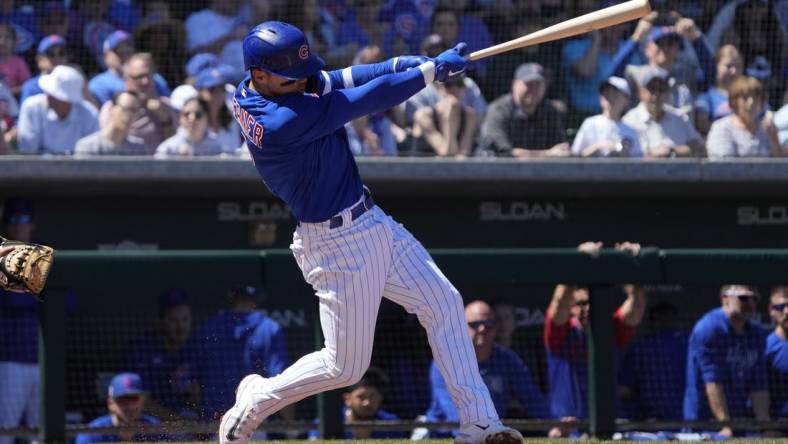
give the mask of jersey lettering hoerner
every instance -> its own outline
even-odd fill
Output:
[[[348,144],[344,124],[367,114],[395,106],[425,87],[425,80],[419,68],[394,74],[397,64],[397,58],[381,63],[357,66],[329,72],[320,71],[315,82],[315,93],[291,94],[265,98],[249,87],[249,76],[238,86],[233,101],[234,115],[242,129],[249,150],[258,171],[271,192],[289,205],[298,220],[304,222],[318,222],[326,220],[358,201],[363,192],[363,184]]]

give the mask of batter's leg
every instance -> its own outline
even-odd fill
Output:
[[[344,231],[332,231],[323,237],[313,234],[303,237],[296,232],[291,248],[306,279],[313,287],[319,300],[320,321],[325,339],[324,348],[304,356],[277,376],[265,379],[257,375],[247,376],[239,387],[236,405],[226,413],[220,426],[220,443],[245,443],[263,420],[284,407],[314,394],[351,385],[361,379],[370,364],[375,326],[391,255],[386,246],[390,244],[386,227],[370,217],[363,217]]]

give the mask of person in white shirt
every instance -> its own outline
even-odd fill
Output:
[[[763,157],[784,155],[779,142],[777,129],[774,123],[772,113],[766,113],[766,94],[760,81],[752,77],[743,76],[733,81],[729,89],[729,104],[734,113],[715,121],[712,125],[708,135],[708,154],[710,158],[739,157]]]
[[[688,117],[668,105],[671,99],[671,91],[669,83],[669,74],[666,70],[656,67],[649,67],[642,70],[638,82],[639,97],[640,103],[624,115],[622,122],[636,130],[640,138],[640,144],[645,156],[650,158],[669,157],[701,156],[705,155],[704,143],[702,137],[689,121]]]
[[[22,103],[19,119],[17,140],[19,153],[24,154],[72,154],[76,143],[81,138],[99,130],[96,108],[83,98],[84,76],[76,69],[67,65],[59,65],[53,69],[51,73],[42,75],[39,80],[39,85],[44,92],[30,97]]]
[[[185,157],[219,155],[223,153],[215,132],[210,131],[208,124],[208,104],[200,98],[193,98],[186,101],[180,112],[179,120],[180,124],[175,134],[161,143],[156,149],[155,158],[165,159],[175,157]]]
[[[599,156],[608,157],[643,157],[638,134],[634,129],[621,122],[621,118],[630,101],[631,93],[627,80],[620,77],[612,76],[600,85],[600,95],[599,99],[602,113],[585,119],[574,139],[571,149],[573,155],[585,157]]]

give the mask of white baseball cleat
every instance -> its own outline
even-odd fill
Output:
[[[466,424],[461,427],[454,440],[454,444],[523,444],[523,438],[520,432],[514,429],[504,426],[499,419],[491,422]]]
[[[247,444],[262,421],[256,414],[255,406],[251,402],[251,394],[264,383],[265,378],[257,374],[250,374],[243,378],[236,390],[236,404],[224,414],[221,420],[219,428],[219,444]]]

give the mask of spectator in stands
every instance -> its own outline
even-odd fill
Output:
[[[160,14],[157,18],[149,14],[143,23],[133,32],[136,51],[150,53],[161,77],[165,84],[177,85],[182,81],[184,68],[187,59],[186,42],[186,32],[182,21],[173,19],[167,19],[169,13],[161,10],[157,5]],[[143,4],[147,7],[147,2]],[[154,7],[157,2],[153,2]]]
[[[208,112],[209,106],[207,102],[200,98],[193,98],[185,102],[179,114],[179,126],[175,134],[161,143],[156,150],[155,157],[159,158],[178,157],[185,157],[218,155],[222,153],[222,148],[216,134],[210,130],[208,123]],[[228,150],[237,148],[235,147],[228,147]]]
[[[12,91],[15,95],[19,94],[23,83],[31,76],[29,69],[24,59],[14,54],[14,49],[16,45],[16,34],[13,26],[8,23],[0,23],[0,81]]]
[[[651,334],[634,341],[625,354],[618,376],[620,397],[630,413],[632,419],[644,420],[680,421],[682,417],[682,404],[685,386],[687,346],[690,332],[681,326],[679,309],[671,303],[659,303],[650,308],[648,317],[651,327]]]
[[[512,401],[516,401],[524,410],[527,418],[551,419],[549,407],[544,396],[534,382],[531,373],[520,357],[510,349],[495,343],[495,337],[498,326],[494,311],[488,303],[476,299],[465,306],[465,315],[469,334],[475,350],[480,372],[489,391],[496,409],[500,415],[505,416]],[[430,369],[430,376],[432,391],[432,402],[426,414],[426,422],[459,421],[459,415],[452,402],[443,378],[434,360]]]
[[[600,86],[599,99],[603,113],[585,119],[577,133],[572,145],[572,153],[577,156],[588,157],[597,156],[608,157],[642,157],[643,153],[640,146],[639,137],[636,131],[627,125],[621,122],[622,115],[629,103],[631,95],[628,83],[624,78],[612,76]]]
[[[431,19],[431,33],[441,36],[442,40],[447,43],[449,47],[453,47],[460,42],[466,42],[470,52],[486,48],[494,44],[485,23],[471,15],[464,14],[464,8],[467,0],[444,1],[439,2],[439,6],[433,13]],[[469,75],[475,79],[481,81],[487,76],[487,60],[481,60],[469,64]]]
[[[160,422],[155,417],[143,414],[145,407],[147,395],[143,387],[141,377],[135,373],[120,373],[113,377],[108,388],[107,402],[108,414],[99,417],[90,422],[87,426],[95,428],[117,426],[115,427],[142,425],[158,426]],[[122,431],[117,433],[107,433],[101,434],[81,433],[77,435],[75,444],[86,444],[104,442],[110,442],[157,441],[162,440],[161,436],[142,435],[131,432]]]
[[[0,23],[8,23],[14,30],[16,37],[15,53],[22,54],[29,50],[35,43],[40,33],[37,23],[35,11],[27,4],[19,4],[23,3],[12,0],[7,0],[0,3]]]
[[[70,12],[64,3],[53,0],[49,0],[44,2],[42,7],[36,11],[36,15],[39,15],[38,20],[41,35],[45,36],[56,35],[64,37],[70,35]]]
[[[464,76],[456,79],[450,79],[436,87],[440,98],[434,107],[421,107],[416,110],[414,116],[413,134],[416,144],[421,148],[416,148],[414,154],[428,153],[432,155],[442,156],[466,156],[470,155],[474,147],[478,119],[474,110],[471,106],[463,105],[462,101],[465,94]]]
[[[681,114],[673,108],[667,105],[670,100],[669,74],[666,70],[656,67],[649,67],[639,71],[638,87],[640,103],[624,115],[622,122],[633,128],[639,134],[641,147],[646,157],[675,157],[700,156],[704,154],[704,146],[703,139],[690,122],[687,116]]]
[[[19,112],[19,106],[17,101],[12,92],[0,82],[0,155],[5,154],[10,150],[9,144],[16,138],[16,122]]]
[[[139,374],[147,383],[149,395],[146,405],[146,410],[159,418],[170,420],[194,418],[195,414],[191,409],[191,404],[196,400],[197,392],[195,384],[191,384],[189,366],[183,355],[184,347],[192,331],[192,319],[191,296],[185,291],[178,289],[172,289],[161,293],[158,298],[158,322],[155,328],[147,331],[131,342],[126,352],[124,361],[126,368]]]
[[[170,97],[170,103],[173,109],[179,114],[183,106],[188,100],[199,97],[199,92],[193,85],[189,84],[180,85],[173,90]]]
[[[41,39],[38,46],[35,59],[39,74],[25,81],[22,86],[20,101],[23,102],[28,98],[34,95],[43,93],[38,83],[41,76],[45,74],[49,74],[56,66],[68,63],[68,58],[65,39],[58,35],[50,35]]]
[[[769,392],[767,388],[767,373],[764,349],[765,332],[758,323],[750,319],[757,312],[758,293],[754,287],[747,285],[723,285],[720,290],[721,307],[707,312],[695,325],[690,336],[687,358],[687,378],[683,406],[684,420],[691,421],[718,420],[725,421],[735,418],[753,417],[758,420],[769,420]],[[721,437],[732,437],[735,431],[726,425],[718,432]]]
[[[103,43],[107,37],[120,28],[126,28],[118,25],[116,17],[110,17],[110,10],[114,3],[121,3],[110,0],[75,0],[71,4],[76,11],[71,24],[71,35],[65,36],[72,46],[72,54],[75,60],[79,60],[82,67],[85,71],[91,73],[99,71],[103,64]]]
[[[416,111],[424,107],[435,108],[441,99],[441,94],[436,84],[430,84],[406,101],[399,109],[404,111],[406,125],[412,125]],[[475,81],[469,77],[463,76],[464,92],[460,101],[463,107],[472,107],[477,117],[477,127],[480,123],[487,111],[487,103],[479,87]],[[447,43],[439,34],[431,34],[425,38],[422,44],[420,53],[425,56],[433,58],[445,50],[449,48]]]
[[[541,157],[564,157],[570,155],[570,152],[560,114],[550,102],[544,100],[546,85],[541,65],[527,62],[516,69],[511,85],[511,93],[498,98],[490,106],[482,125],[481,138],[481,153],[522,158]]]
[[[214,54],[210,53],[198,53],[191,57],[186,64],[186,73],[187,77],[184,83],[193,85],[196,81],[196,79],[200,72],[209,68],[216,68],[220,66],[218,57]]]
[[[110,100],[115,93],[126,90],[127,85],[122,76],[122,70],[124,65],[135,52],[133,41],[130,34],[121,30],[111,33],[103,42],[103,60],[107,69],[90,80],[87,87],[101,106]],[[169,96],[170,91],[166,81],[160,74],[154,73],[152,77],[156,92],[161,96]]]
[[[18,151],[23,154],[72,154],[76,143],[79,139],[98,130],[97,113],[95,107],[83,98],[84,77],[78,70],[68,65],[59,65],[54,68],[51,73],[40,76],[39,84],[44,93],[32,96],[22,103],[18,125]]]
[[[345,389],[344,396],[343,418],[346,425],[359,421],[390,421],[399,420],[399,416],[381,409],[386,389],[388,385],[388,378],[384,372],[377,367],[371,366],[359,381]],[[399,431],[384,431],[372,429],[361,429],[354,431],[350,429],[345,431],[344,439],[407,439],[407,433]],[[314,430],[309,433],[309,439],[319,439],[319,431]]]
[[[555,289],[552,299],[546,311],[544,329],[544,342],[546,350],[551,413],[554,417],[564,419],[586,418],[588,414],[587,398],[588,392],[587,332],[589,316],[589,293],[587,288],[559,283]],[[615,327],[615,348],[611,351],[616,362],[627,344],[635,336],[635,330],[642,320],[647,302],[645,290],[641,286],[627,285],[624,287],[627,297],[612,317]],[[598,255],[602,247],[602,242],[587,242],[579,245],[578,250],[594,256]],[[625,242],[614,246],[618,250],[637,255],[640,249],[639,244]],[[551,433],[551,437],[566,436],[569,432],[562,428]]]
[[[715,85],[700,95],[695,102],[694,109],[695,126],[703,135],[707,134],[711,123],[732,113],[729,103],[729,89],[733,81],[742,76],[743,62],[741,56],[734,45],[725,45],[719,49],[716,56],[717,68]]]
[[[672,94],[669,103],[684,114],[691,114],[694,93],[699,90],[705,91],[715,77],[715,67],[713,56],[709,50],[702,33],[691,18],[679,17],[672,26],[652,26],[657,19],[664,19],[654,13],[640,20],[632,37],[616,56],[612,63],[612,71],[614,75],[626,76],[632,85],[637,85],[644,72],[654,68],[661,68],[668,72],[671,79],[669,83]],[[631,54],[639,49],[638,42],[645,38],[643,53],[646,63],[625,65]],[[700,70],[695,62],[681,56],[685,40],[691,42]]]
[[[624,24],[592,32],[587,37],[571,40],[563,47],[562,56],[563,69],[566,73],[566,79],[569,96],[570,127],[577,127],[584,118],[601,112],[598,96],[599,85],[613,73],[611,68],[614,58],[621,48],[626,46],[623,39],[627,28]],[[625,58],[624,63],[640,61],[639,56],[634,53],[634,59]]]
[[[769,388],[771,403],[771,416],[776,419],[788,417],[788,289],[785,285],[772,288],[769,309],[770,315],[775,324],[775,329],[767,336],[765,355],[769,378]]]
[[[232,69],[225,65],[217,67],[204,70],[197,75],[195,86],[199,91],[200,98],[207,103],[208,107],[207,115],[210,132],[214,133],[223,152],[232,152],[242,143],[240,129],[228,105],[226,85],[232,81]]]
[[[130,137],[130,130],[136,115],[142,110],[142,102],[139,94],[129,91],[121,91],[114,94],[111,101],[112,105],[110,119],[106,126],[93,133],[78,140],[75,147],[75,155],[79,156],[88,155],[147,155],[145,147],[141,140]]]
[[[148,154],[152,154],[161,142],[174,134],[176,125],[175,112],[171,107],[167,98],[162,96],[157,92],[153,78],[154,69],[151,57],[148,53],[135,53],[124,63],[122,71],[126,90],[136,92],[140,97],[143,104],[142,111],[138,113],[130,129],[130,136],[142,140]],[[112,103],[107,101],[101,108],[99,119],[101,127],[105,127],[110,119]]]
[[[187,345],[187,357],[193,375],[200,386],[200,410],[202,419],[218,419],[227,407],[234,403],[236,385],[238,380],[251,373],[261,374],[265,377],[271,377],[282,372],[288,363],[284,334],[281,326],[257,309],[263,294],[255,287],[244,286],[231,289],[228,293],[230,308],[203,322],[191,337]]]
[[[242,10],[240,0],[212,0],[208,8],[195,12],[188,16],[185,22],[187,37],[187,50],[192,54],[206,52],[216,54],[224,61],[223,50],[232,51],[234,46],[240,45],[249,28],[245,23],[245,19],[241,14]]]
[[[39,419],[39,391],[38,338],[40,303],[31,294],[7,292],[0,289],[0,428],[13,428],[21,425],[24,417],[24,424],[30,427],[37,427]],[[9,198],[4,202],[0,232],[4,237],[24,242],[34,242],[35,218],[33,203],[29,200],[21,198]],[[13,444],[14,436],[0,436],[0,444]]]
[[[742,76],[731,83],[729,91],[729,103],[733,113],[714,122],[711,126],[708,136],[708,154],[710,158],[737,157],[758,157],[779,156],[784,154],[779,142],[778,132],[773,120],[773,113],[766,111],[766,96],[761,82],[752,77]]]

